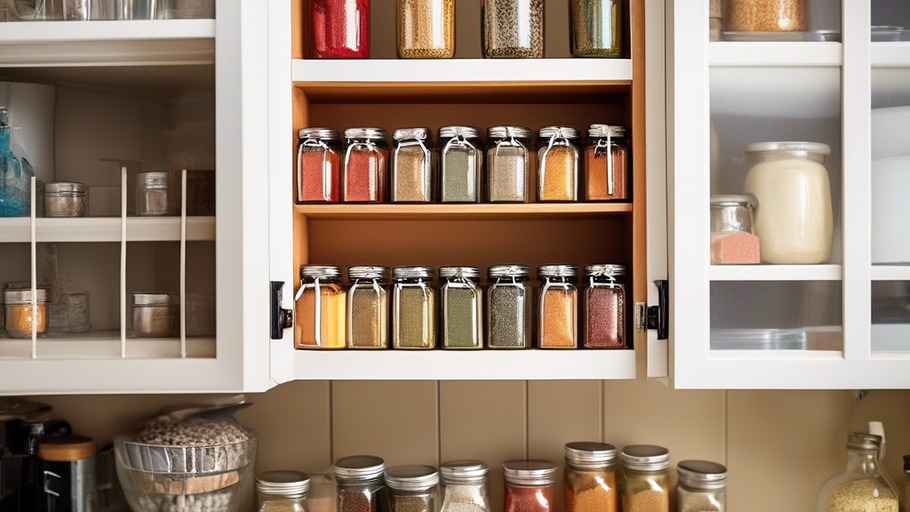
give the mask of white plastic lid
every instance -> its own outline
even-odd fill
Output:
[[[745,149],[745,153],[770,152],[803,152],[824,155],[831,155],[831,149],[829,145],[822,143],[795,141],[772,141],[770,142],[760,142],[748,144]]]

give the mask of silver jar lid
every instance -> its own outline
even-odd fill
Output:
[[[488,138],[493,139],[517,138],[530,139],[532,135],[531,129],[527,127],[514,125],[498,125],[496,126],[492,126],[487,129],[487,134]]]
[[[480,128],[472,126],[449,125],[439,128],[438,135],[440,139],[460,136],[467,139],[474,138],[480,138],[482,132]]]
[[[434,275],[434,268],[429,266],[400,266],[393,268],[392,273],[394,279],[432,279]]]
[[[327,140],[331,141],[340,139],[339,130],[335,128],[327,127],[309,127],[299,130],[298,135],[299,139],[310,139]]]
[[[549,139],[555,136],[570,139],[578,139],[579,135],[579,132],[576,128],[567,126],[548,126],[540,129],[538,133],[540,139]]]
[[[445,483],[472,484],[479,484],[484,482],[491,468],[481,460],[457,460],[446,462],[441,465],[440,472]]]
[[[258,493],[263,495],[290,498],[301,498],[306,496],[310,488],[310,479],[307,474],[299,471],[284,470],[264,472],[256,476],[256,488]]]
[[[528,278],[530,275],[530,267],[526,265],[499,264],[488,267],[488,278]]]
[[[569,278],[577,276],[577,266],[572,264],[549,264],[538,267],[538,278],[549,277],[565,277]]]
[[[419,465],[410,465],[408,466],[399,466],[390,468],[385,471],[385,480],[387,485],[393,489],[405,491],[426,491],[439,484],[439,473],[436,468],[431,466]]]
[[[86,186],[82,183],[65,181],[54,181],[45,184],[45,192],[48,193],[79,194],[85,194],[86,190]]]
[[[149,171],[147,172],[143,172],[137,173],[137,184],[146,188],[168,188],[168,171]]]
[[[720,464],[708,461],[692,460],[686,460],[678,463],[677,470],[679,478],[679,482],[687,487],[702,490],[713,490],[725,488],[728,473],[726,467]]]
[[[385,468],[384,460],[379,457],[368,455],[360,455],[342,458],[335,463],[335,472],[336,478],[342,481],[361,480],[372,480],[380,477],[383,475]]]
[[[3,291],[4,303],[8,305],[13,305],[32,304],[32,289],[7,289]],[[36,303],[47,303],[48,289],[38,288],[35,291]]]
[[[822,143],[795,141],[772,141],[768,142],[759,142],[747,144],[745,151],[746,153],[767,152],[800,152],[811,153],[821,155],[831,155],[831,149],[829,145]]]
[[[626,128],[618,125],[598,124],[591,124],[588,130],[589,137],[594,138],[617,137],[624,137],[626,134]]]
[[[511,460],[503,463],[505,482],[521,485],[538,486],[551,485],[555,480],[556,473],[558,470],[558,466],[550,461],[542,460]]]
[[[349,128],[344,131],[344,135],[346,139],[357,139],[378,140],[387,141],[388,137],[388,133],[383,128],[373,127],[356,127],[352,128]]]
[[[613,445],[597,442],[572,442],[565,445],[565,457],[567,462],[577,467],[593,469],[609,466],[614,462],[617,456],[617,450]]]
[[[312,279],[340,279],[342,275],[342,272],[340,267],[332,265],[316,265],[306,264],[301,266],[299,272],[301,280],[305,278]]]
[[[668,469],[670,456],[669,450],[663,447],[654,445],[631,445],[623,448],[621,455],[622,463],[624,467],[634,470],[645,471],[659,471]]]
[[[584,266],[585,277],[599,277],[620,276],[624,276],[626,273],[626,269],[625,265],[619,264],[592,264]]]
[[[439,269],[439,274],[440,278],[448,279],[459,278],[478,280],[480,277],[480,271],[478,267],[470,266],[441,266]]]
[[[849,434],[848,433],[846,445],[848,448],[866,450],[876,450],[881,447],[882,437],[880,436],[871,434],[854,432]]]
[[[429,140],[430,130],[424,127],[414,127],[410,128],[401,128],[394,130],[393,135],[394,140],[398,141],[409,140],[421,140],[425,141]]]
[[[175,293],[165,292],[152,292],[139,291],[135,292],[132,292],[132,304],[136,306],[166,306],[179,305],[179,295]]]
[[[731,206],[751,206],[753,209],[758,207],[758,198],[752,194],[718,194],[711,196],[710,201],[711,208],[719,208]]]
[[[361,279],[377,279],[383,281],[387,280],[390,274],[390,270],[389,267],[381,266],[357,265],[348,268],[348,277],[350,280]]]

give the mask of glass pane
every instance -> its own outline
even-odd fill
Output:
[[[872,351],[910,351],[910,281],[879,281],[872,283]]]
[[[890,68],[873,69],[872,78],[873,93],[872,102],[872,264],[910,264],[910,240],[907,236],[907,223],[910,218],[910,203],[906,200],[910,192],[910,69]]]
[[[872,41],[910,41],[910,27],[910,3],[905,0],[872,0],[872,24],[873,28]]]

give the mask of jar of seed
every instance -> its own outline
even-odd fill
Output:
[[[488,128],[486,157],[487,167],[487,190],[489,202],[508,202],[523,203],[528,201],[528,190],[530,159],[531,130],[527,127],[501,125]]]
[[[521,349],[531,347],[532,301],[531,289],[528,283],[530,275],[530,267],[523,265],[493,265],[488,268],[488,277],[490,284],[487,290],[486,300],[487,304],[487,344],[488,348]]]
[[[623,17],[621,0],[570,0],[570,22],[571,30],[570,43],[572,54],[577,57],[594,57],[617,58],[622,57],[623,33]]]
[[[388,179],[389,155],[388,133],[383,128],[350,128],[345,130],[346,149],[343,170],[343,202],[378,203],[387,201],[387,183]]]
[[[335,477],[337,485],[337,512],[386,512],[388,508],[388,493],[383,476],[385,468],[383,459],[375,456],[363,455],[341,458],[335,465]]]
[[[169,195],[169,183],[168,172],[164,171],[151,171],[137,173],[136,192],[136,216],[167,216],[173,213],[169,207],[170,202]]]
[[[164,337],[175,337],[180,335],[180,313],[179,309],[180,301],[179,295],[175,293],[145,292],[132,292],[132,322],[131,329],[134,336],[143,338]]]
[[[609,444],[594,442],[573,442],[565,445],[565,492],[566,512],[616,512],[618,508],[618,490],[616,480],[616,467],[617,451],[615,447]]]
[[[629,152],[625,137],[626,133],[625,127],[601,124],[595,124],[590,126],[588,131],[591,143],[584,149],[585,201],[600,201],[623,200],[628,199]]]
[[[390,292],[388,284],[390,273],[390,268],[381,266],[351,266],[348,270],[348,277],[352,283],[347,292],[347,347],[359,349],[384,349],[389,347],[389,322]]]
[[[737,31],[764,32],[780,32],[803,31],[807,30],[807,11],[806,0],[728,0],[724,11],[726,30]]]
[[[422,59],[431,58],[453,58],[455,50],[455,0],[397,0],[397,27],[398,57]]]
[[[543,460],[512,460],[504,463],[505,497],[504,512],[550,512],[555,509],[553,499],[553,486],[558,468],[556,464]]]
[[[3,289],[4,319],[4,326],[9,335],[13,338],[23,339],[32,337],[32,329],[33,321],[38,335],[47,333],[48,319],[47,309],[48,305],[48,290],[43,288],[37,288],[34,295],[35,301],[35,311],[33,315],[33,296],[32,289],[16,289]]]
[[[391,202],[426,203],[433,202],[435,197],[434,155],[431,150],[430,129],[422,127],[396,129],[393,133],[395,145],[391,160]]]
[[[265,472],[257,475],[255,482],[258,498],[258,512],[309,512],[307,501],[310,485],[310,477],[303,472],[282,470]]]
[[[483,142],[481,138],[481,131],[478,127],[464,126],[444,126],[439,129],[440,165],[440,203],[476,203],[480,201],[481,171],[483,167]]]
[[[46,217],[85,217],[87,214],[87,189],[84,184],[76,182],[54,181],[45,185],[44,200]]]
[[[584,348],[627,349],[626,327],[625,323],[626,315],[625,309],[626,299],[625,287],[622,281],[626,273],[626,266],[617,264],[596,264],[585,266],[585,281],[587,285],[584,294]]]
[[[580,144],[578,129],[566,126],[549,126],[539,129],[537,145],[538,151],[538,188],[537,199],[541,202],[578,201],[578,192]]]
[[[394,349],[433,349],[436,345],[437,319],[436,292],[432,285],[434,274],[434,267],[418,266],[405,266],[393,268],[392,309],[392,344]]]
[[[482,5],[483,29],[483,50],[485,58],[544,58],[544,0],[483,0]]]
[[[307,265],[300,266],[300,286],[295,297],[296,348],[327,349],[343,349],[346,344],[346,331],[345,327],[346,315],[346,292],[339,282],[342,276],[340,267],[329,265]]]
[[[478,460],[459,460],[443,463],[440,468],[444,492],[441,507],[441,512],[491,512],[491,507],[487,485],[487,476],[490,469],[488,465]]]
[[[390,512],[434,512],[438,510],[440,500],[439,479],[439,473],[436,468],[429,466],[417,465],[413,466],[402,466],[390,468],[385,472],[385,480],[389,490]]]
[[[482,295],[482,289],[479,282],[480,276],[478,267],[443,266],[438,270],[442,283],[440,289],[442,346],[447,349],[483,349]]]
[[[540,291],[538,313],[538,347],[542,349],[547,348],[555,348],[572,349],[577,347],[577,314],[578,290],[575,283],[577,275],[577,266],[569,264],[551,264],[538,267],[538,279],[542,281],[542,287]]]
[[[677,512],[726,512],[726,494],[727,468],[720,464],[708,461],[686,460],[679,463],[677,467],[678,481],[676,489],[677,493]]]
[[[621,453],[622,469],[622,475],[620,486],[623,512],[669,512],[669,451],[663,447],[652,445],[631,445],[624,448]]]
[[[297,150],[296,193],[296,203],[335,203],[339,201],[340,193],[340,164],[341,142],[338,129],[323,127],[311,127],[302,129],[298,133],[299,141]]]

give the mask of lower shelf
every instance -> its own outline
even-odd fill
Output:
[[[121,217],[80,217],[78,218],[36,218],[36,242],[121,242]],[[127,217],[126,241],[180,241],[181,217]],[[8,243],[19,242],[30,242],[30,218],[1,218],[0,223],[0,230],[3,234],[0,242]],[[194,241],[215,240],[215,217],[207,216],[187,217],[187,240]]]
[[[37,340],[37,360],[98,360],[121,359],[120,331],[91,331],[86,333],[54,334]],[[180,358],[180,338],[126,338],[126,359],[169,359]],[[31,358],[31,339],[0,339],[0,360],[18,360]],[[216,353],[215,338],[194,338],[186,338],[187,358],[214,358]]]

